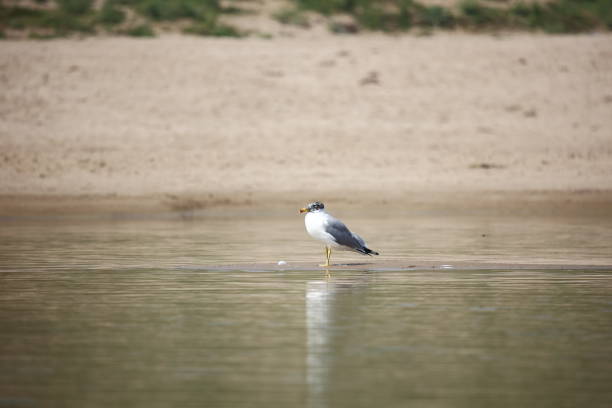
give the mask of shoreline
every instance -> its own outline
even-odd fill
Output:
[[[189,215],[205,214],[230,209],[249,211],[259,211],[264,210],[268,213],[291,213],[303,204],[315,200],[321,200],[348,211],[374,207],[378,211],[393,211],[402,209],[417,213],[449,214],[460,215],[464,214],[562,216],[589,216],[612,217],[612,190],[592,191],[423,191],[403,193],[383,191],[342,191],[311,193],[294,192],[224,193],[156,194],[128,196],[124,195],[74,195],[0,194],[0,219],[16,219],[30,217],[78,217],[109,218],[137,216],[154,216],[162,214]]]

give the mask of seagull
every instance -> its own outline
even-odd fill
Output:
[[[364,240],[358,235],[350,231],[345,224],[325,211],[323,202],[317,202],[309,203],[307,207],[300,209],[300,213],[306,213],[305,220],[306,230],[312,237],[321,241],[325,244],[326,263],[319,266],[326,267],[330,266],[330,259],[332,247],[341,250],[355,251],[365,255],[379,255],[379,253],[368,248]]]

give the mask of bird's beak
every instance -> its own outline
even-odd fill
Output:
[[[300,214],[309,212],[309,209],[307,208],[302,208],[299,210]]]

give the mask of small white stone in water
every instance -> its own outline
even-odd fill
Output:
[[[287,262],[282,260],[280,261],[278,261],[277,265],[281,266],[283,265],[287,265]]]
[[[455,268],[451,265],[441,265],[440,268],[443,269],[452,269]]]

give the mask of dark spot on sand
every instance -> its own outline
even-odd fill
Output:
[[[524,110],[523,115],[526,117],[537,117],[537,110],[535,109],[529,109],[525,111]]]
[[[480,163],[475,163],[470,165],[469,168],[472,169],[483,169],[487,170],[494,169],[501,169],[505,168],[505,166],[500,164],[484,162]]]
[[[363,78],[359,81],[359,84],[363,86],[366,85],[376,85],[380,84],[380,80],[378,74],[379,73],[375,71],[371,71]]]
[[[512,104],[514,105],[509,105],[505,107],[505,110],[509,112],[515,112],[521,110],[521,106],[516,104]]]

